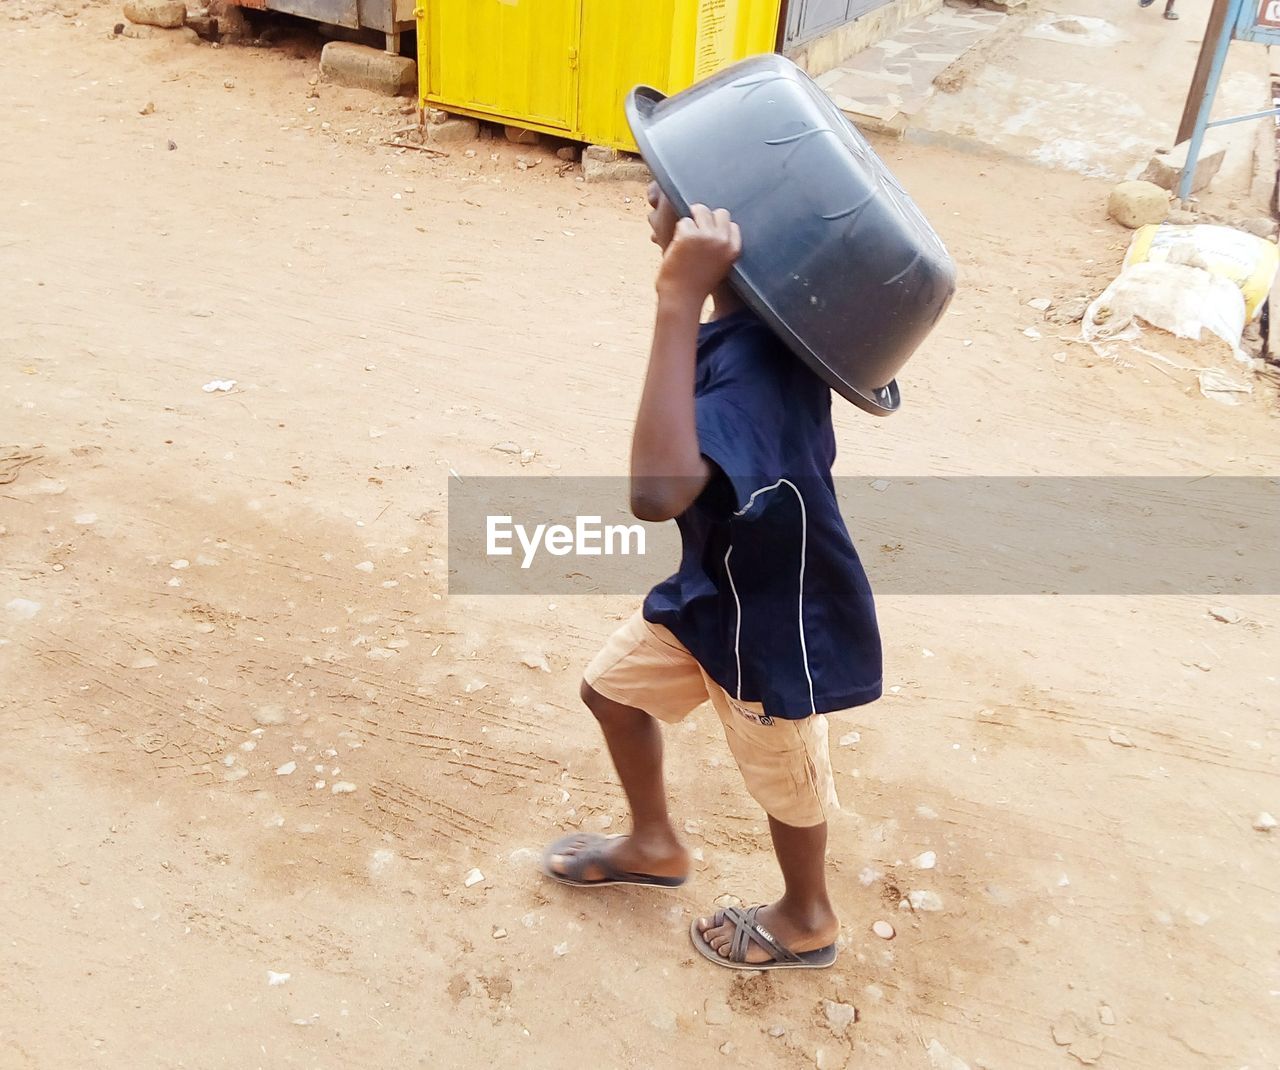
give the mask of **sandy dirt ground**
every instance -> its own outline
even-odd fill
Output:
[[[880,703],[833,719],[837,780],[845,811],[833,825],[829,860],[844,929],[836,968],[803,976],[736,975],[705,965],[688,946],[688,919],[727,894],[754,902],[779,891],[762,816],[743,791],[713,717],[699,715],[669,738],[672,805],[700,861],[684,889],[571,892],[539,878],[536,855],[562,829],[623,829],[626,811],[592,721],[575,699],[580,667],[633,602],[620,598],[447,598],[445,500],[450,469],[460,474],[623,474],[646,346],[654,265],[638,187],[584,187],[549,155],[523,173],[505,142],[435,160],[373,144],[407,121],[398,103],[324,85],[311,89],[315,48],[221,49],[109,37],[116,8],[5,0],[0,28],[0,830],[0,1068],[257,1068],[774,1066],[970,1068],[1264,1068],[1280,1066],[1280,837],[1251,828],[1259,811],[1280,812],[1276,599],[1236,598],[1237,623],[1212,619],[1213,597],[881,597],[888,692]],[[888,143],[882,152],[939,227],[961,265],[961,288],[951,312],[903,376],[905,410],[881,423],[840,406],[841,476],[1280,474],[1275,386],[1263,378],[1236,408],[1202,398],[1192,377],[1130,353],[1102,360],[1024,302],[1099,291],[1117,268],[1128,235],[1104,219],[1105,184],[1005,160]],[[824,1000],[857,1006],[859,1021],[841,1030],[827,1022]],[[898,900],[912,890],[934,892],[941,911],[903,912]],[[862,547],[874,582],[886,554],[873,539]],[[505,440],[536,453],[530,464],[492,448]],[[892,943],[868,931],[881,918],[898,927]],[[215,378],[238,382],[229,394],[202,391]]]

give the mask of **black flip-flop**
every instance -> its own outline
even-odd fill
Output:
[[[606,848],[610,841],[619,837],[607,837],[597,834],[574,833],[561,838],[549,846],[543,854],[542,869],[546,876],[559,883],[575,887],[593,887],[609,885],[631,885],[675,888],[684,884],[688,877],[669,877],[627,872],[616,868],[608,858]],[[567,856],[568,861],[564,873],[552,869],[551,860],[556,856]],[[595,866],[603,875],[600,879],[586,880],[581,876],[590,866]]]
[[[736,925],[728,957],[722,956],[708,944],[703,934],[698,928],[698,918],[693,919],[690,928],[690,936],[695,948],[706,958],[719,966],[740,970],[803,969],[823,969],[833,965],[837,956],[836,945],[832,944],[812,951],[797,953],[785,947],[755,919],[762,906],[756,906],[744,911],[736,907],[728,907],[716,913],[715,924],[723,924],[722,918]],[[746,962],[746,955],[753,940],[774,956],[771,960],[761,963]]]

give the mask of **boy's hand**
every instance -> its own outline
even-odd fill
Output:
[[[691,216],[678,221],[672,240],[665,251],[656,286],[661,296],[686,298],[700,305],[723,281],[740,254],[742,246],[740,229],[725,209],[711,210],[704,205],[691,205]]]

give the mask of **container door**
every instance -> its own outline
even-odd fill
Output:
[[[430,73],[428,94],[435,102],[501,120],[524,121],[550,128],[569,130],[574,126],[577,94],[577,55],[580,0],[424,0],[429,22]]]

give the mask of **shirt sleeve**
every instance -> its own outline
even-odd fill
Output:
[[[698,397],[695,404],[698,438],[702,454],[719,469],[731,487],[734,511],[751,518],[759,493],[783,480],[786,468],[783,445],[785,390],[779,362],[782,358],[768,337],[754,331],[745,333],[740,343],[726,348],[707,388]]]

